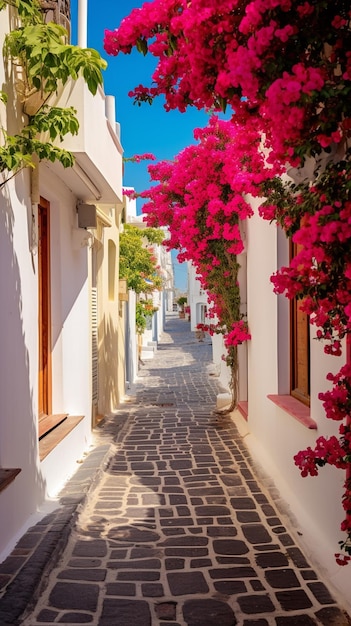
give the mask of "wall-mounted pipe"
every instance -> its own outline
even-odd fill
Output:
[[[79,47],[83,48],[87,48],[87,34],[88,12],[88,0],[78,0],[78,33],[77,42]]]

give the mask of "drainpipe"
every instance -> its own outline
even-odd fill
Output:
[[[78,46],[82,48],[87,48],[87,33],[88,11],[88,0],[78,0]]]

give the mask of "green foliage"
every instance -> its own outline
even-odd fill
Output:
[[[35,167],[33,159],[33,154],[37,155],[39,160],[60,161],[65,168],[73,166],[74,162],[73,155],[68,151],[62,148],[55,146],[49,142],[42,142],[23,133],[22,135],[6,136],[6,145],[0,148],[0,171],[9,170],[15,173],[24,167]]]
[[[27,20],[31,20],[33,21],[41,18],[42,14],[40,9],[40,5],[38,0],[0,0],[0,11],[9,6],[17,9],[18,14],[23,22]]]
[[[11,136],[4,133],[5,141],[5,145],[0,148],[0,172],[6,169],[15,173],[24,167],[35,167],[33,159],[34,154],[38,155],[39,160],[60,161],[64,168],[73,166],[74,160],[73,155],[68,151],[62,148],[57,147],[48,141],[41,141],[38,137],[38,133],[47,133],[51,141],[58,137],[62,140],[66,133],[77,134],[79,125],[73,108],[62,109],[55,107],[45,107],[34,116],[30,118],[30,123],[22,129],[21,134]]]
[[[165,238],[164,232],[160,229],[153,228],[147,227],[147,228],[140,230],[140,232],[144,238],[145,237],[148,241],[148,242],[152,244],[156,244],[161,245]]]
[[[58,24],[51,22],[47,24],[43,23],[29,24],[11,32],[5,37],[4,54],[20,64],[25,71],[26,79],[25,92],[30,93],[33,88],[41,93],[48,94],[56,91],[60,83],[65,84],[70,77],[76,80],[81,72],[91,92],[95,94],[99,85],[103,82],[101,70],[106,68],[106,63],[100,56],[98,52],[92,49],[84,49],[64,43],[64,39],[67,35],[66,29]]]
[[[147,319],[146,315],[145,314],[143,305],[141,302],[137,302],[136,305],[136,330],[137,334],[143,334],[144,330],[146,329]]]
[[[3,50],[4,54],[22,69],[21,79],[17,86],[21,99],[24,103],[31,95],[38,93],[43,98],[43,103],[36,114],[28,116],[28,123],[19,134],[11,136],[3,129],[5,143],[0,149],[0,171],[8,170],[15,173],[24,167],[34,167],[33,153],[41,160],[60,161],[64,167],[71,167],[75,161],[73,155],[65,149],[54,146],[51,142],[58,138],[62,141],[66,133],[78,134],[79,125],[74,108],[49,107],[46,103],[48,97],[71,78],[76,81],[82,75],[91,93],[95,95],[99,86],[103,82],[102,71],[107,65],[96,50],[79,48],[65,43],[68,34],[65,28],[53,22],[44,23],[44,15],[38,0],[0,0],[0,11],[8,6],[16,9],[22,25],[6,35]],[[1,91],[0,100],[7,103],[7,95]],[[46,136],[44,141],[40,136],[43,132]]]
[[[164,236],[161,230],[151,228],[141,229],[129,224],[125,224],[124,229],[120,236],[120,272],[119,277],[127,280],[128,288],[134,290],[137,294],[144,293],[149,293],[154,290],[162,288],[162,280],[157,271],[157,265],[152,253],[144,244],[145,238],[150,243],[159,243],[163,240]]]
[[[186,296],[182,296],[178,298],[177,303],[182,309],[187,302],[187,298]]]
[[[146,328],[147,323],[147,319],[151,317],[153,313],[159,309],[155,308],[151,299],[144,300],[140,299],[136,304],[136,328],[137,334],[142,334]]]
[[[58,136],[62,140],[65,135],[69,133],[73,135],[77,135],[79,128],[79,124],[76,115],[76,110],[72,107],[67,108],[51,107],[45,106],[35,115],[30,118],[30,124],[22,131],[26,134],[42,133],[48,132],[51,140],[55,140]]]

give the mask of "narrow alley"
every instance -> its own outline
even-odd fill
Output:
[[[98,440],[104,455],[69,535],[66,544],[51,562],[42,567],[43,579],[38,597],[33,589],[34,603],[19,617],[15,618],[11,588],[24,591],[32,576],[25,573],[31,558],[32,567],[41,542],[61,521],[55,514],[30,529],[7,561],[7,573],[11,572],[10,559],[17,559],[19,570],[8,587],[9,596],[0,599],[1,625],[43,626],[57,624],[104,626],[207,626],[345,626],[351,622],[343,609],[341,599],[336,598],[312,563],[306,560],[279,495],[254,465],[232,420],[216,414],[216,396],[221,390],[210,370],[211,346],[208,337],[203,343],[196,340],[188,322],[170,313],[156,356],[141,366],[138,380],[129,399],[114,417],[107,419],[99,429]],[[71,479],[62,494],[62,505],[73,503],[78,480]],[[92,472],[89,454],[81,467],[81,490],[85,484],[84,472]],[[6,576],[6,560],[0,572],[2,577]]]

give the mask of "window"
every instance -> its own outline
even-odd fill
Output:
[[[290,315],[290,363],[291,395],[305,404],[310,406],[310,329],[309,316],[301,310],[302,300],[295,299],[291,302]],[[291,251],[292,255],[296,255],[298,251],[297,245],[291,244]]]
[[[267,396],[270,400],[299,422],[309,429],[316,429],[317,425],[310,415],[310,328],[308,316],[301,311],[302,300],[289,301],[284,295],[278,295],[278,394],[271,394]],[[289,261],[298,250],[291,242],[289,247],[283,230],[278,230],[278,267],[287,266]]]

